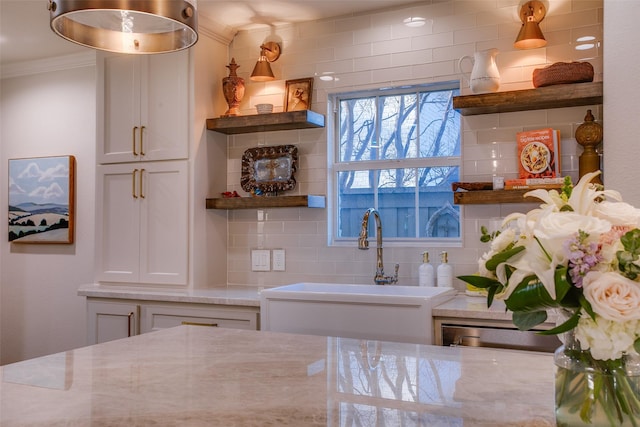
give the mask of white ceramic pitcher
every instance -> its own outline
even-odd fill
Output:
[[[499,52],[497,48],[491,48],[486,50],[475,52],[474,56],[463,56],[458,62],[458,67],[462,75],[469,84],[473,93],[481,93],[494,92],[498,91],[500,84],[500,74],[495,59]],[[463,66],[466,61],[471,61],[472,65],[472,69],[469,78],[469,72],[464,71]]]

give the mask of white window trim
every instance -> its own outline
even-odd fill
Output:
[[[443,82],[423,85],[413,85],[405,90],[396,91],[392,88],[383,88],[376,90],[352,92],[338,92],[328,94],[326,127],[327,143],[327,245],[333,247],[353,247],[357,242],[357,237],[336,237],[334,230],[338,223],[336,205],[338,191],[335,187],[335,178],[338,172],[346,170],[357,170],[388,169],[393,162],[401,163],[403,168],[438,166],[457,166],[462,174],[463,161],[461,156],[432,158],[426,159],[379,160],[357,162],[338,162],[335,143],[337,136],[338,107],[337,100],[351,97],[366,97],[368,92],[372,95],[379,95],[385,91],[391,91],[395,94],[412,93],[418,91],[422,88],[435,91],[459,88],[459,82]],[[460,206],[460,236],[456,238],[384,238],[384,247],[405,247],[409,248],[431,246],[451,248],[458,248],[463,246],[464,227],[464,206]],[[354,163],[360,165],[354,168]]]

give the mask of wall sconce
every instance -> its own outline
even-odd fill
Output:
[[[253,81],[270,81],[276,79],[269,63],[274,62],[279,58],[281,52],[280,45],[275,42],[266,42],[260,46],[261,50],[260,56],[254,68],[250,78]]]
[[[522,26],[514,44],[514,47],[521,49],[529,49],[544,47],[547,43],[538,24],[544,19],[546,13],[546,9],[543,3],[537,0],[532,0],[522,4],[519,15],[522,22]]]
[[[149,54],[173,52],[191,47],[198,40],[196,7],[194,0],[157,0],[153,1],[141,0],[88,0],[84,1],[70,0],[49,0],[48,8],[50,12],[50,27],[57,34],[67,40],[88,47],[112,52],[138,54]]]

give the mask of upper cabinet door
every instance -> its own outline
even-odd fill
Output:
[[[98,74],[97,91],[97,151],[98,163],[110,163],[178,159],[188,158],[189,134],[189,51],[181,51],[170,54],[142,56],[132,55],[99,54],[97,65]]]

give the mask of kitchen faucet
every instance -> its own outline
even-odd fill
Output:
[[[396,283],[398,279],[399,264],[395,264],[395,272],[394,276],[384,276],[383,259],[382,230],[381,220],[379,214],[375,208],[369,208],[363,216],[361,230],[358,240],[358,248],[362,250],[369,250],[368,233],[368,227],[369,217],[372,213],[375,217],[376,223],[377,253],[376,266],[376,273],[374,279],[375,285],[382,285]]]

